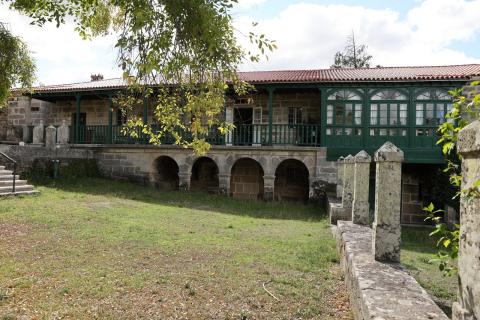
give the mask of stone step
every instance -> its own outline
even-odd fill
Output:
[[[5,168],[5,166],[0,166],[0,170],[4,170]]]
[[[22,185],[16,186],[16,191],[20,192],[21,191],[34,191],[34,186],[32,185],[24,184],[26,185]],[[0,186],[0,193],[11,193],[12,189],[12,186]]]
[[[16,191],[15,193],[9,192],[4,192],[0,191],[0,197],[4,196],[21,195],[28,195],[37,194],[40,192],[36,190],[30,190],[28,191]]]
[[[13,183],[13,179],[8,179],[10,180],[0,180],[0,186],[11,186]],[[16,180],[15,182],[16,186],[24,185],[27,184],[27,180]]]
[[[12,174],[8,174],[10,175],[0,175],[0,181],[8,180],[12,180],[13,178]],[[19,175],[16,175],[16,180],[19,180]]]
[[[9,174],[10,174],[10,175],[14,172],[10,170],[1,169],[3,170],[0,170],[0,175],[5,175]]]

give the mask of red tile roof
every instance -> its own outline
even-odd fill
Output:
[[[468,81],[480,76],[480,64],[469,64],[467,65],[435,66],[402,67],[357,68],[359,69],[348,68],[305,70],[263,71],[243,72],[239,72],[239,78],[253,84],[282,83],[328,83],[351,82],[390,82],[413,81],[438,81],[459,80]],[[121,78],[115,78],[96,81],[35,87],[34,92],[39,93],[69,92],[82,91],[92,91],[125,88],[126,84]]]

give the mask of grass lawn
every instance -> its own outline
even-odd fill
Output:
[[[73,183],[63,183],[38,187],[42,194],[35,196],[0,199],[0,319],[256,319],[352,319],[333,238],[326,220],[318,207],[290,204],[252,202],[196,193],[164,193],[145,187],[99,179],[84,179]]]
[[[456,275],[449,277],[444,277],[438,268],[438,263],[430,261],[436,258],[436,241],[428,235],[433,229],[425,227],[408,227],[402,226],[402,245],[401,258],[402,264],[408,271],[429,293],[447,314],[451,313],[451,303],[456,300],[458,284]]]

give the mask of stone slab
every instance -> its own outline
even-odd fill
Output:
[[[426,291],[418,284],[416,280],[403,270],[399,264],[388,264],[375,261],[372,254],[372,230],[367,227],[354,224],[348,221],[338,221],[337,226],[333,229],[337,242],[337,246],[340,252],[342,265],[345,275],[345,279],[349,293],[351,306],[355,319],[398,320],[426,320],[430,319],[443,320],[449,319],[430,297]]]

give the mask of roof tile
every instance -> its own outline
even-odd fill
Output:
[[[356,68],[358,69],[349,68],[304,70],[263,71],[243,72],[239,72],[240,79],[255,84],[278,83],[327,83],[350,82],[385,82],[408,81],[455,80],[470,80],[474,77],[480,76],[480,64],[469,64],[465,65],[437,66],[401,67]],[[92,91],[124,88],[126,84],[124,80],[120,78],[115,78],[96,81],[57,85],[41,86],[33,88],[36,93],[72,92],[79,91]]]

